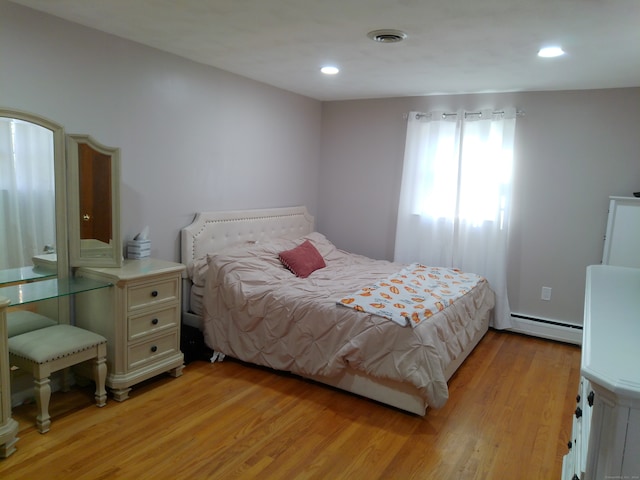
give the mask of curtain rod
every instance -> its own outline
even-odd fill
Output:
[[[430,113],[416,113],[416,119],[425,118],[429,118],[433,115]],[[445,118],[453,116],[457,116],[458,114],[456,111],[451,113],[443,113],[441,118]],[[473,115],[477,115],[481,116],[483,112],[477,111],[479,112],[464,112],[465,117]],[[521,117],[525,115],[525,113],[523,110],[517,109],[516,114],[517,117]],[[491,115],[504,115],[504,110],[499,111],[493,111]],[[408,119],[408,114],[403,114],[404,119]]]

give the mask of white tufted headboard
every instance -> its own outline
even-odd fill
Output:
[[[209,212],[203,212],[197,213],[192,223],[181,230],[181,262],[186,265],[208,253],[212,253],[232,244],[249,241],[262,241],[272,238],[297,238],[312,232],[314,228],[314,219],[303,206],[279,208]]]
[[[233,244],[250,241],[263,241],[273,238],[288,238],[295,239],[314,231],[314,219],[304,206],[278,208],[229,211],[205,212],[197,213],[192,223],[181,230],[181,262],[187,266],[192,262],[203,257],[207,254],[215,252]],[[183,299],[182,314],[183,322],[191,326],[200,327],[200,321],[199,317],[190,312],[191,281],[188,277],[183,280]]]

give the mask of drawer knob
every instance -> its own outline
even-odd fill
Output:
[[[590,391],[587,398],[589,407],[592,407],[594,402],[594,392],[592,391]]]
[[[159,291],[155,290],[151,292],[151,296],[153,297],[157,297],[158,296],[158,292]]]
[[[569,450],[571,450],[571,449],[573,445],[573,444],[570,440],[567,445]]]
[[[579,403],[581,399],[581,396],[578,394],[576,397],[576,402]]]
[[[157,325],[159,321],[158,318],[153,318],[151,322],[153,325]]]
[[[155,353],[157,350],[157,346],[153,345],[150,350],[151,350],[151,352]]]
[[[582,416],[582,409],[579,407],[577,407],[575,411],[575,417],[577,418],[581,418]]]

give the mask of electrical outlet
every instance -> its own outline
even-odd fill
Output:
[[[550,301],[551,299],[551,294],[552,290],[551,287],[542,287],[541,294],[541,299],[546,301]]]

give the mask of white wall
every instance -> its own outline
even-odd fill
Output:
[[[602,252],[609,195],[629,196],[640,188],[640,88],[562,92],[544,92],[397,98],[393,99],[328,102],[323,104],[323,134],[320,179],[318,227],[340,247],[373,257],[393,259],[394,234],[402,165],[406,124],[403,115],[412,110],[501,108],[512,105],[525,111],[525,116],[518,119],[516,128],[515,203],[508,276],[509,295],[512,311],[525,315],[557,321],[581,324],[586,265],[600,263]],[[541,286],[552,287],[552,298],[549,302],[540,300]]]
[[[0,0],[0,106],[36,113],[64,126],[67,133],[87,133],[104,145],[120,147],[122,167],[121,190],[123,240],[129,240],[147,224],[150,229],[153,257],[179,261],[179,229],[191,221],[196,210],[269,207],[305,204],[313,214],[317,207],[317,180],[321,127],[321,103],[313,100],[86,28]]]

